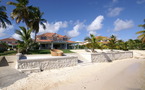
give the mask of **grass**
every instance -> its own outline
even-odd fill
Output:
[[[30,54],[50,54],[50,50],[31,50],[27,53]],[[0,53],[0,56],[12,55],[16,55],[17,52],[12,50],[10,51],[6,51],[2,53]],[[70,49],[63,49],[61,50],[65,53],[75,53],[71,51],[70,50]]]
[[[50,50],[32,50],[27,53],[29,54],[50,54]],[[61,50],[65,53],[74,53],[68,49],[63,49]]]
[[[6,51],[2,53],[0,53],[0,56],[13,55],[17,54],[15,53],[17,52],[12,50],[10,51]]]

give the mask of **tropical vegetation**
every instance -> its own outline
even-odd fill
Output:
[[[22,41],[19,41],[18,49],[20,52],[27,53],[29,49],[33,49],[31,48],[35,49],[34,45],[37,46],[39,45],[36,42],[36,35],[39,31],[39,27],[41,24],[44,29],[46,28],[44,22],[45,24],[46,20],[42,18],[42,17],[44,13],[40,11],[41,10],[37,7],[33,7],[32,5],[29,5],[29,0],[15,0],[18,2],[14,3],[16,2],[7,2],[8,5],[12,5],[15,6],[15,7],[12,12],[11,14],[11,18],[14,19],[15,19],[16,23],[24,22],[25,23],[27,27],[26,28],[24,27],[20,27],[21,30],[16,30],[16,33],[21,36]],[[34,32],[35,34],[35,40],[32,40],[31,37],[31,33]],[[31,47],[32,46],[34,47]]]
[[[8,17],[6,11],[6,7],[4,6],[0,6],[0,28],[6,28],[8,26],[6,25],[11,25],[11,23],[8,19]],[[1,0],[0,1],[1,3]]]
[[[140,31],[136,32],[136,34],[139,34],[138,39],[142,40],[142,43],[145,43],[145,30]],[[138,26],[141,27],[145,29],[145,24],[143,24],[141,25]],[[145,21],[145,20],[144,19],[144,21]]]
[[[93,53],[94,52],[95,52],[96,47],[97,48],[98,48],[102,49],[101,48],[99,44],[98,41],[94,35],[92,34],[90,34],[90,37],[86,37],[84,40],[89,42],[90,43],[86,44],[86,47],[91,49]]]

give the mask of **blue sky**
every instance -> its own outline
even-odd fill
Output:
[[[44,12],[44,14],[43,18],[44,18],[48,21],[46,24],[47,29],[43,31],[42,27],[40,27],[40,31],[38,34],[49,32],[57,33],[63,35],[67,35],[71,37],[73,41],[83,41],[85,37],[87,37],[91,32],[91,34],[95,34],[97,36],[106,36],[108,37],[112,35],[112,34],[117,36],[119,40],[120,39],[126,40],[131,39],[136,39],[137,37],[136,32],[144,29],[140,27],[137,26],[140,24],[144,24],[143,20],[145,19],[145,8],[144,3],[145,5],[145,0],[29,0],[30,4],[28,5],[31,5],[39,7],[42,12]],[[26,26],[22,23],[18,24],[14,23],[16,22],[10,18],[9,18],[11,21],[13,25],[7,27],[9,28],[6,29],[0,28],[0,39],[6,38],[9,37],[19,38],[19,36],[15,34],[15,30],[20,28],[17,27],[20,26]],[[2,0],[1,4],[6,6],[7,10],[8,16],[10,16],[10,14],[14,8],[13,6],[7,5],[6,4],[6,2],[10,1],[17,2],[14,0]],[[32,36],[34,35],[33,33]]]

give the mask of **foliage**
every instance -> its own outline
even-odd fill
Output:
[[[107,45],[109,49],[111,49],[112,52],[114,48],[115,50],[116,48],[116,43],[117,41],[116,36],[112,35],[111,37],[110,35],[109,43]]]
[[[8,25],[11,25],[11,23],[8,19],[8,17],[6,11],[6,7],[4,6],[0,6],[0,28],[6,28],[8,23]],[[1,1],[0,0],[0,2],[1,2]]]
[[[46,20],[41,18],[43,17],[41,16],[45,13],[42,13],[38,7],[28,6],[29,2],[29,0],[16,0],[17,2],[18,3],[12,2],[8,2],[7,4],[15,6],[15,9],[12,11],[11,18],[16,20],[16,24],[17,23],[23,22],[28,26],[26,27],[32,29],[33,32],[35,32],[35,42],[36,40],[36,35],[39,31],[39,24],[43,26],[44,30],[46,28],[44,22],[46,22]]]
[[[143,44],[144,42],[145,44],[145,30],[140,31],[136,32],[136,34],[139,34],[138,39],[141,39]],[[138,26],[141,27],[145,29],[145,24],[143,24],[141,25]],[[145,20],[144,21],[145,23]]]
[[[13,55],[17,54],[16,53],[16,51],[12,50],[8,51],[5,51],[1,53],[0,51],[0,56]]]
[[[50,50],[31,50],[27,53],[30,54],[50,54]],[[68,49],[63,49],[61,50],[65,53],[74,53]]]
[[[86,44],[86,47],[91,49],[93,53],[95,50],[95,48],[99,48],[102,49],[100,45],[99,47],[98,41],[94,35],[92,34],[90,34],[90,37],[86,37],[84,40],[89,42],[90,43]]]
[[[28,30],[24,27],[18,27],[22,30],[16,30],[16,32],[19,36],[20,34],[20,36],[22,40],[23,41],[18,41],[18,47],[19,51],[17,52],[27,53],[30,48],[31,48],[33,44],[33,40],[31,39],[31,35],[30,35],[32,31],[31,29]]]
[[[32,9],[33,13],[32,11],[31,15],[30,19],[31,18],[29,23],[29,27],[32,29],[35,34],[35,42],[36,40],[36,35],[39,31],[39,24],[42,25],[43,29],[46,29],[46,27],[44,23],[48,22],[44,19],[42,17],[44,13],[40,11],[40,9],[36,7],[33,7]]]

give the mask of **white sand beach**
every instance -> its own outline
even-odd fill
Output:
[[[33,73],[28,76],[28,77],[21,79],[17,81],[13,84],[7,87],[1,89],[4,90],[145,90],[145,52],[144,54],[145,51],[136,50],[136,52],[134,49],[134,58],[130,59],[117,60],[112,62],[96,63],[90,63],[80,64],[76,66],[72,67],[60,68],[61,69],[48,70],[41,72],[37,73]]]

